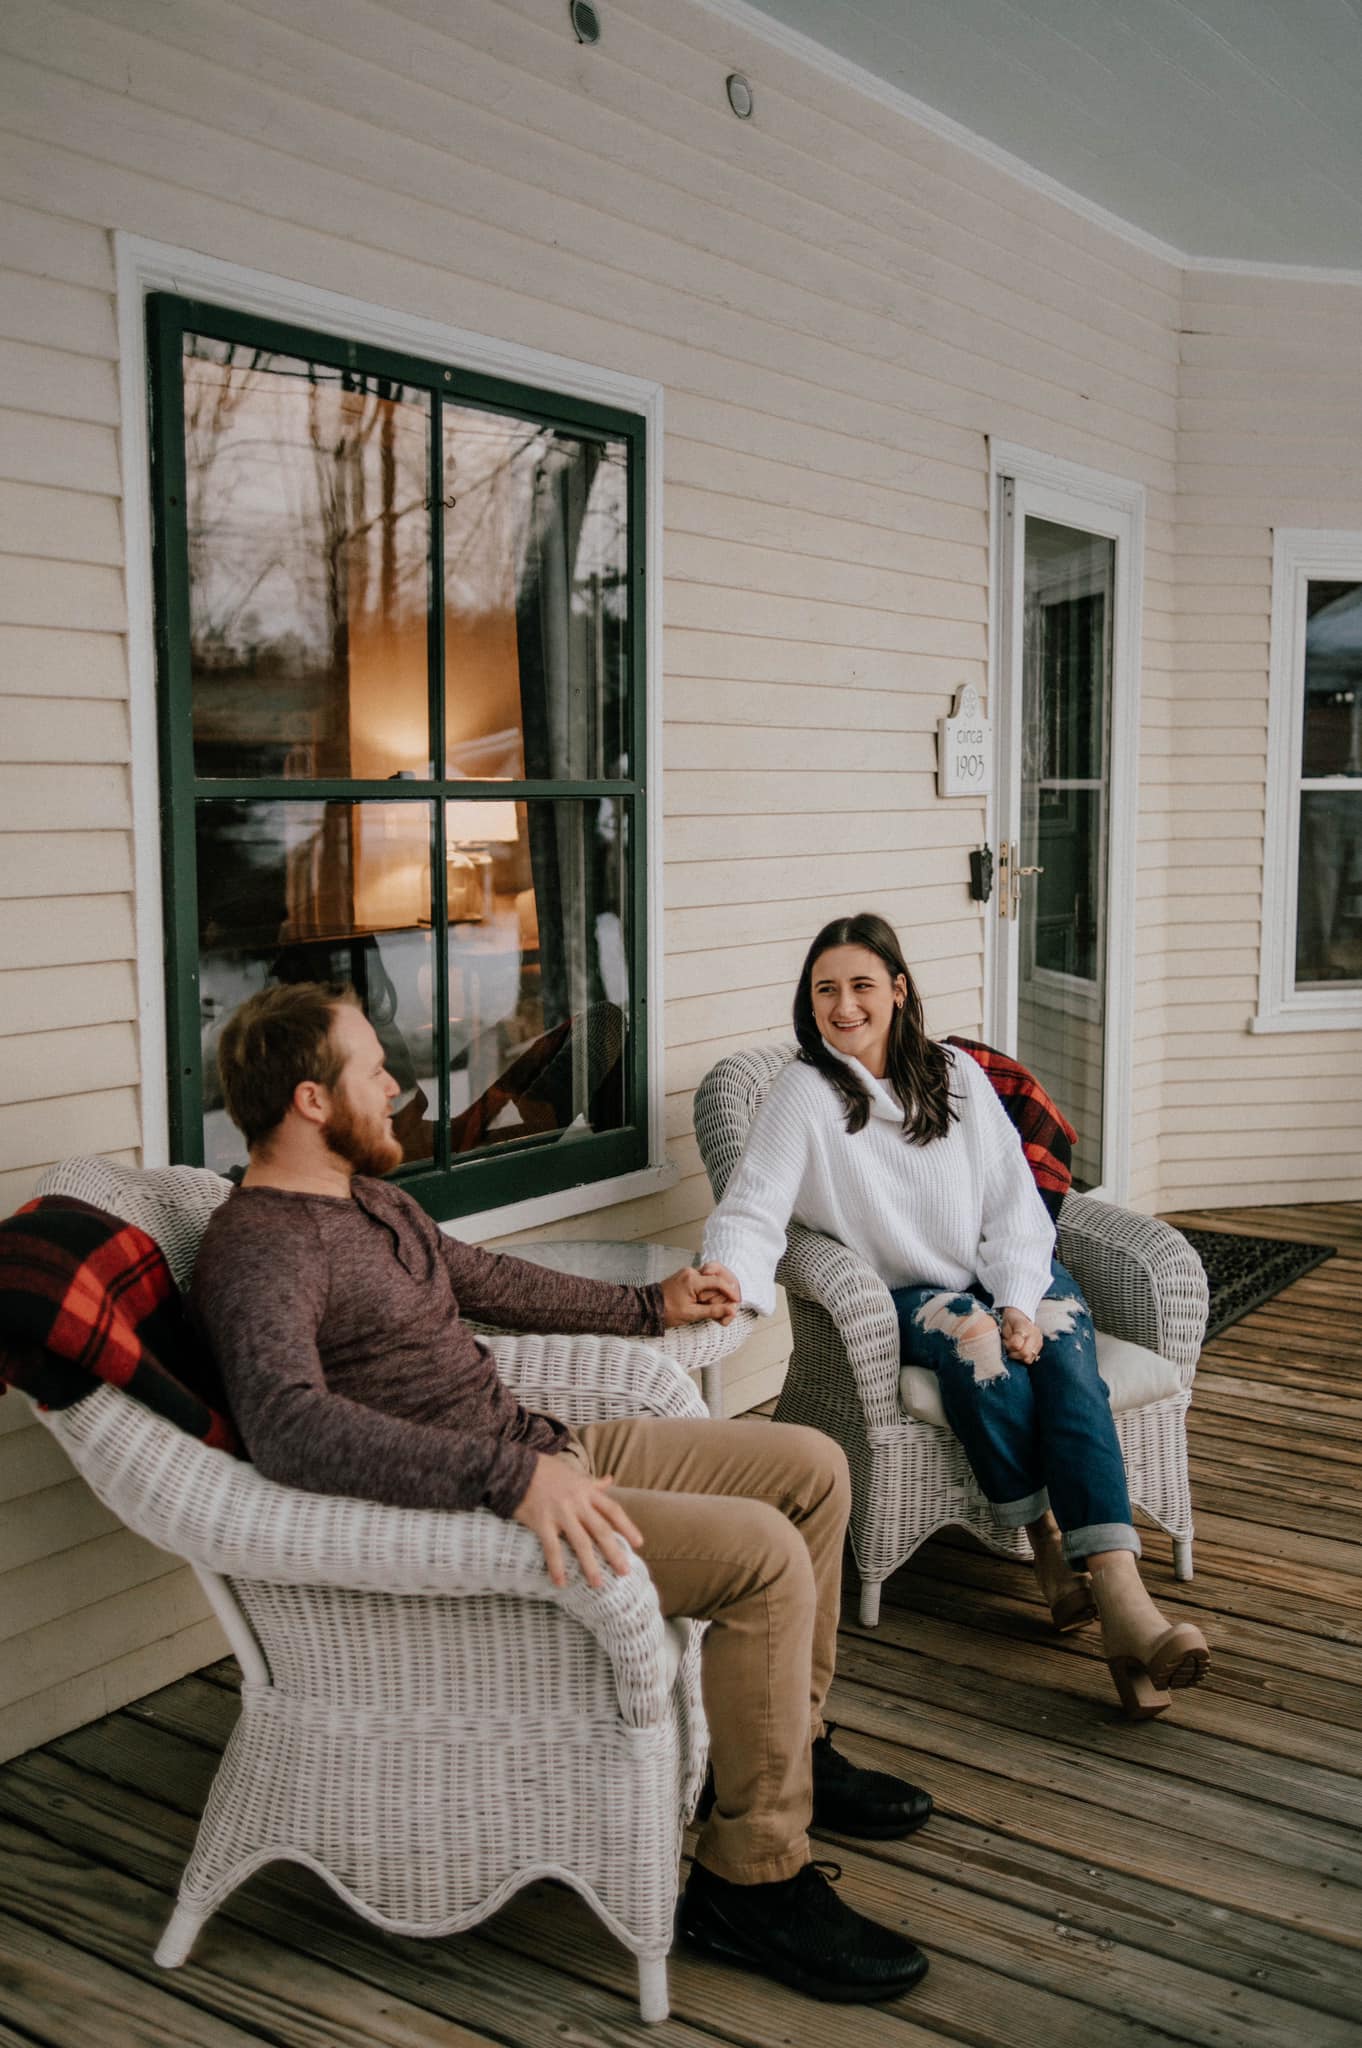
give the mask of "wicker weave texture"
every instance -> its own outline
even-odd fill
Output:
[[[260,1864],[282,1856],[313,1867],[365,1918],[396,1933],[442,1935],[477,1922],[520,1886],[547,1875],[573,1885],[639,1959],[643,2017],[662,2018],[682,1832],[696,1800],[708,1751],[699,1680],[700,1628],[664,1622],[643,1562],[593,1592],[572,1564],[565,1587],[553,1587],[532,1533],[488,1514],[407,1510],[283,1489],[244,1463],[197,1443],[111,1386],[45,1421],[98,1495],[138,1534],[195,1565],[243,1661],[242,1711],[212,1789],[159,1960],[181,1962],[201,1922]],[[578,1422],[632,1413],[704,1414],[699,1396],[673,1360],[618,1339],[527,1337],[494,1341],[499,1364],[521,1393]],[[98,1161],[73,1161],[47,1175],[41,1191],[76,1194],[149,1229],[187,1280],[201,1233],[227,1184],[189,1168],[139,1174]]]
[[[998,1527],[953,1434],[905,1416],[899,1398],[899,1333],[887,1285],[857,1252],[793,1223],[777,1276],[786,1291],[795,1345],[776,1412],[780,1419],[819,1427],[843,1445],[854,1482],[850,1541],[862,1584],[862,1620],[875,1621],[880,1584],[927,1538],[945,1525],[961,1525],[1001,1555],[1030,1556],[1026,1534]],[[1159,1352],[1177,1367],[1183,1394],[1116,1418],[1134,1502],[1174,1539],[1179,1577],[1191,1577],[1192,1520],[1184,1421],[1207,1314],[1203,1268],[1180,1234],[1158,1220],[1072,1194],[1061,1212],[1058,1253],[1083,1290],[1099,1328]],[[796,1048],[785,1042],[753,1048],[717,1063],[696,1091],[695,1125],[699,1149],[717,1200],[740,1157],[755,1109]]]

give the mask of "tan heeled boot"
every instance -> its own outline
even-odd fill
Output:
[[[1152,1718],[1168,1709],[1172,1690],[1200,1683],[1209,1668],[1210,1653],[1202,1630],[1190,1622],[1170,1624],[1151,1600],[1131,1556],[1128,1563],[1111,1562],[1093,1569],[1092,1584],[1101,1625],[1105,1656],[1123,1708],[1129,1719]]]
[[[1061,1533],[1056,1529],[1042,1535],[1032,1534],[1035,1574],[1042,1597],[1049,1606],[1053,1626],[1058,1633],[1070,1633],[1096,1618],[1097,1610],[1090,1574],[1076,1569],[1064,1558]]]

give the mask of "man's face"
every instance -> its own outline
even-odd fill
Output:
[[[393,1134],[390,1112],[392,1102],[401,1090],[386,1068],[383,1048],[368,1020],[359,1009],[346,1003],[335,1010],[330,1037],[344,1062],[338,1082],[332,1092],[331,1113],[321,1133],[329,1150],[349,1164],[355,1173],[380,1176],[392,1170],[403,1158],[402,1146]]]

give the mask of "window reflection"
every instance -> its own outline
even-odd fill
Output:
[[[1298,882],[1296,972],[1297,985],[1350,983],[1362,984],[1362,790],[1303,791],[1301,796],[1300,851]]]
[[[1362,776],[1362,583],[1310,580],[1307,587],[1307,611],[1302,771],[1303,777]]]
[[[450,1145],[454,1155],[555,1135],[560,1140],[624,1127],[628,1114],[625,1079],[629,998],[622,806],[618,799],[529,803],[486,799],[447,803],[448,953]],[[416,1104],[401,1121],[404,1143],[434,1145],[428,1106]]]
[[[445,656],[448,774],[482,779],[615,777],[627,774],[624,704],[628,686],[627,444],[599,441],[495,413],[447,404],[443,409]]]
[[[385,1049],[386,1063],[409,1099],[434,1082],[435,1056],[430,919],[430,804],[215,800],[198,805],[197,830],[200,919],[199,976],[204,1088],[204,1163],[224,1173],[245,1163],[245,1146],[223,1110],[216,1074],[216,1039],[223,1023],[244,998],[273,982],[327,981],[353,985]],[[409,1143],[401,1130],[407,1159],[431,1156],[417,1134]]]
[[[199,969],[205,1163],[224,1173],[245,1164],[245,1148],[222,1108],[215,1070],[216,1035],[241,1000],[270,983],[320,980],[354,985],[402,1091],[393,1120],[407,1163],[437,1158],[442,1117],[453,1155],[555,1136],[561,1139],[625,1127],[628,990],[623,803],[610,798],[587,801],[450,800],[446,805],[448,1066],[442,1077],[435,1020],[430,857],[433,805],[422,802],[209,800],[198,805]]]
[[[427,678],[429,399],[384,378],[189,334],[184,357],[186,488],[195,761],[202,776],[388,778],[400,772],[429,774]]]

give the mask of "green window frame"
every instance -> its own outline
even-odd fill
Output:
[[[615,1178],[649,1164],[647,645],[645,611],[646,421],[638,414],[191,299],[156,292],[147,298],[154,579],[171,1157],[186,1164],[204,1164],[205,1061],[202,1013],[199,833],[207,805],[345,804],[357,818],[363,805],[424,806],[427,820],[432,1056],[438,1098],[430,1110],[432,1157],[400,1166],[395,1177],[437,1219],[455,1218]],[[428,410],[426,633],[426,708],[429,760],[420,768],[382,776],[207,774],[196,751],[185,373],[186,336],[304,362],[360,382],[356,388],[418,394]],[[597,773],[571,776],[451,774],[446,752],[445,445],[451,408],[531,424],[582,446],[609,443],[623,465],[627,517],[619,626],[622,702],[615,708],[620,753],[592,757]],[[611,1072],[617,1107],[609,1128],[530,1130],[459,1152],[451,1140],[451,948],[433,941],[450,927],[450,817],[475,815],[480,799],[525,819],[558,818],[612,815],[618,840],[622,1049]],[[565,902],[564,922],[588,912]]]

